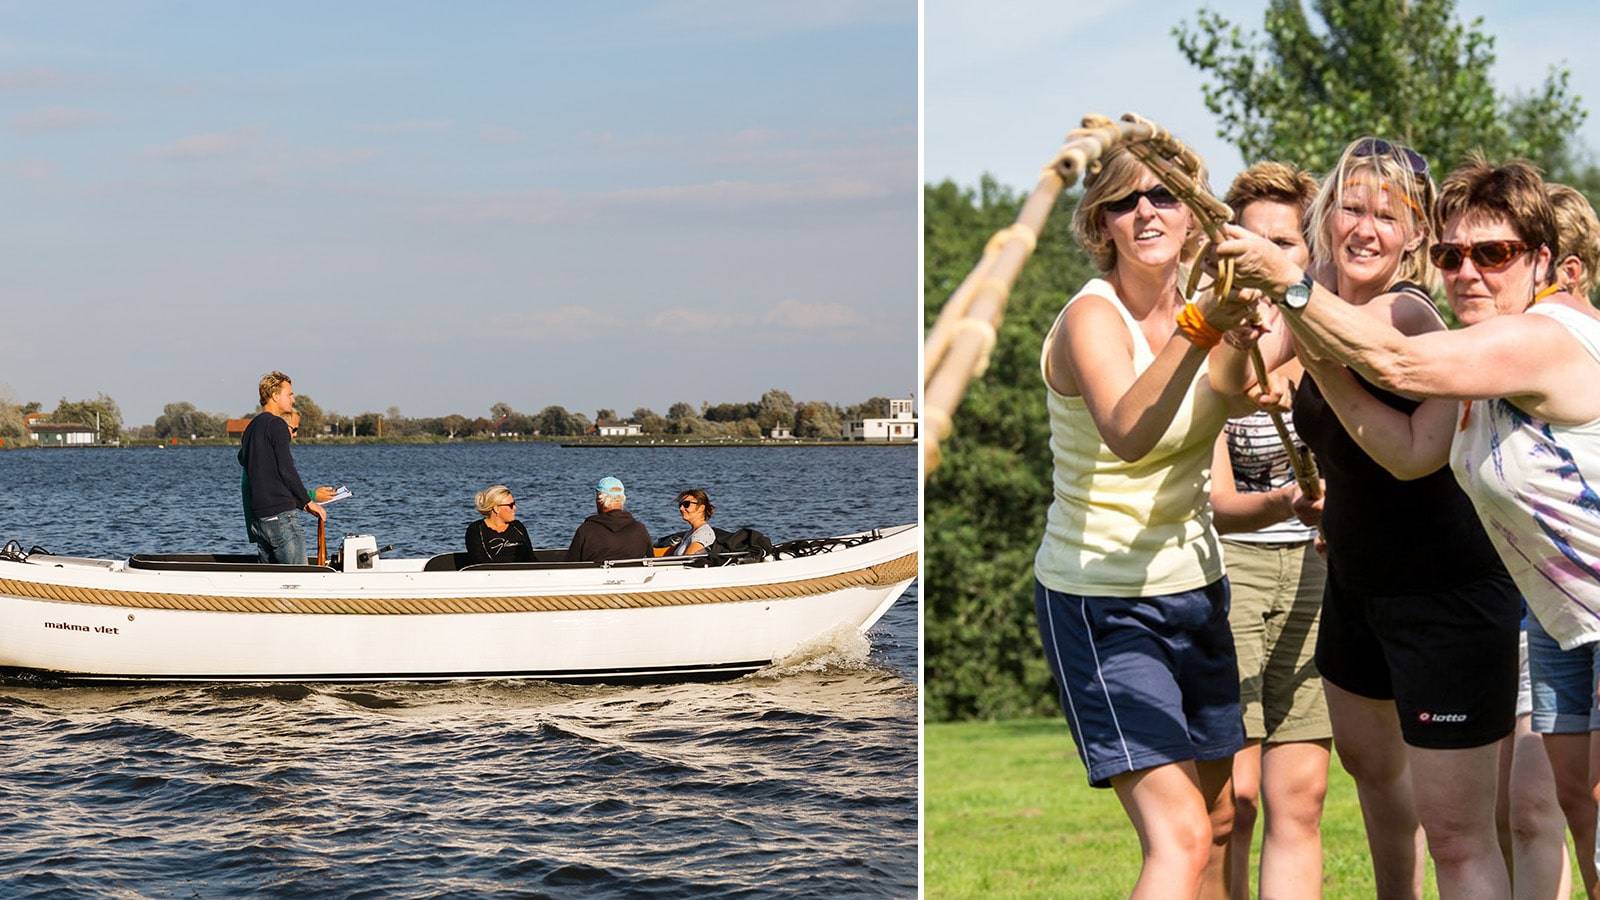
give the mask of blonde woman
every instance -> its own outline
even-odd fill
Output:
[[[1044,342],[1041,357],[1050,420],[1054,497],[1035,562],[1035,604],[1044,650],[1061,694],[1061,705],[1092,785],[1113,788],[1139,836],[1143,862],[1134,897],[1220,895],[1224,889],[1225,849],[1232,822],[1231,764],[1243,741],[1233,640],[1227,625],[1228,587],[1205,496],[1212,446],[1229,410],[1210,382],[1207,357],[1215,350],[1218,364],[1242,369],[1240,354],[1217,341],[1244,313],[1237,304],[1207,309],[1183,303],[1180,274],[1198,230],[1190,213],[1136,158],[1114,150],[1087,185],[1073,218],[1074,234],[1103,272],[1069,300]]]
[[[466,533],[466,545],[471,564],[493,563],[534,562],[532,542],[524,526],[516,517],[516,501],[511,492],[505,485],[497,484],[478,492],[475,497],[476,508],[483,518],[470,524]]]

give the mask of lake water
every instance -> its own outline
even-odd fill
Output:
[[[554,896],[605,897],[912,896],[917,888],[916,584],[911,586],[861,645],[726,683],[629,687],[517,682],[340,686],[262,685],[63,688],[13,681],[0,686],[0,896]],[[613,474],[627,485],[630,509],[656,535],[682,527],[672,500],[682,487],[705,486],[717,507],[715,525],[757,527],[776,542],[913,522],[918,517],[915,448],[561,448],[552,444],[465,444],[433,446],[296,447],[297,466],[307,483],[346,484],[355,496],[330,507],[330,546],[345,532],[372,533],[401,557],[460,550],[475,491],[497,481],[512,487],[523,523],[540,546],[565,546],[578,522],[592,511],[593,482]],[[250,552],[239,511],[238,469],[232,448],[0,451],[0,537],[64,554],[121,557],[137,552]]]

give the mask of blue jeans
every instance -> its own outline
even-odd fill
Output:
[[[1535,732],[1543,734],[1581,733],[1600,730],[1600,710],[1596,704],[1596,687],[1600,672],[1600,643],[1585,644],[1568,651],[1562,651],[1556,640],[1547,633],[1533,615],[1527,616],[1528,653],[1533,699],[1532,727]]]
[[[253,529],[253,540],[257,545],[260,560],[264,563],[306,565],[308,561],[304,531],[298,520],[299,510],[290,510],[271,517],[254,519],[252,523]]]

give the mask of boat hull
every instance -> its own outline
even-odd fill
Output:
[[[907,556],[914,576],[917,528],[868,544],[871,554],[842,550],[834,560],[769,562],[715,569],[620,569],[546,573],[426,573],[403,571],[295,575],[133,572],[97,560],[40,569],[23,563],[0,566],[0,671],[41,673],[65,681],[350,681],[532,678],[568,681],[702,680],[735,677],[799,653],[818,652],[868,630],[908,585]]]

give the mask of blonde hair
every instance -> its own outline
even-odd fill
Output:
[[[1578,281],[1568,287],[1585,296],[1592,292],[1600,272],[1600,219],[1584,194],[1566,185],[1546,182],[1547,192],[1555,217],[1559,243],[1558,261],[1570,256],[1578,259],[1583,271]]]
[[[1136,185],[1150,170],[1123,147],[1117,147],[1104,156],[1099,172],[1085,179],[1085,190],[1072,217],[1072,232],[1079,244],[1087,251],[1102,274],[1111,272],[1116,266],[1117,256],[1114,242],[1102,225],[1103,204],[1126,196],[1134,191]],[[1191,261],[1198,252],[1204,233],[1194,222],[1191,212],[1189,233],[1180,258],[1181,263]],[[1201,162],[1197,170],[1188,172],[1202,192],[1211,195],[1205,165]]]
[[[477,492],[475,496],[475,503],[477,511],[486,517],[490,515],[496,507],[510,501],[512,496],[508,487],[502,484],[496,484]]]
[[[271,397],[275,395],[284,383],[292,383],[291,379],[285,374],[279,371],[272,371],[262,376],[258,385],[259,403],[264,407]]]
[[[1230,186],[1224,199],[1233,211],[1236,223],[1246,207],[1255,202],[1266,201],[1280,203],[1296,207],[1303,223],[1319,188],[1317,181],[1310,173],[1280,162],[1261,160],[1238,174]]]
[[[1333,214],[1342,207],[1346,186],[1359,179],[1370,179],[1393,196],[1399,197],[1407,215],[1406,241],[1420,237],[1414,249],[1403,251],[1395,276],[1396,280],[1413,282],[1431,288],[1436,276],[1429,260],[1429,251],[1436,238],[1438,230],[1434,210],[1435,186],[1430,174],[1414,170],[1410,155],[1426,164],[1415,152],[1401,145],[1370,137],[1363,137],[1347,145],[1334,168],[1325,179],[1306,216],[1306,232],[1313,250],[1313,259],[1319,266],[1333,263],[1335,250],[1330,235]]]

